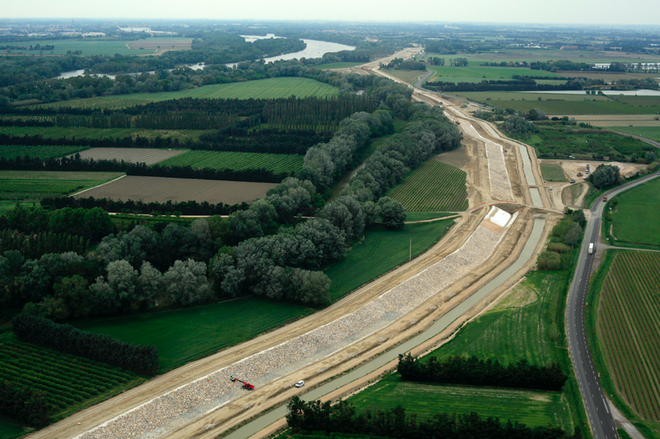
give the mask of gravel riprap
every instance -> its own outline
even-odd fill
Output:
[[[490,256],[505,232],[495,233],[480,225],[462,247],[410,279],[386,292],[354,312],[281,344],[256,354],[156,398],[77,437],[83,439],[153,438],[164,435],[173,428],[198,417],[205,413],[245,394],[241,383],[229,381],[231,375],[254,384],[257,388],[324,358],[383,328],[414,309],[481,264]]]
[[[472,137],[482,140],[486,146],[486,152],[488,163],[490,186],[491,184],[491,193],[494,198],[499,198],[502,200],[513,201],[514,197],[512,191],[511,185],[506,167],[502,146],[481,136],[473,126],[469,122],[465,121],[461,125],[466,134]]]

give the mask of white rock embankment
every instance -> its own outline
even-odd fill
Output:
[[[257,386],[264,385],[349,346],[353,343],[385,327],[434,296],[488,259],[507,229],[497,233],[480,225],[462,247],[412,278],[386,292],[361,308],[343,317],[272,348],[258,353],[152,400],[79,436],[80,439],[150,438],[161,436],[174,427],[196,418],[244,394],[239,383],[228,380],[231,375],[244,379]],[[491,213],[499,218],[508,217],[507,225],[513,222],[508,214],[492,206]]]

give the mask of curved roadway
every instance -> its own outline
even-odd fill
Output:
[[[597,247],[600,230],[602,213],[605,204],[600,196],[591,208],[591,216],[585,229],[585,233],[574,277],[569,292],[566,320],[566,325],[570,355],[578,381],[593,434],[595,439],[618,439],[615,424],[603,391],[599,383],[598,376],[587,343],[584,320],[587,290],[592,266],[595,254],[588,254],[589,243],[594,243]],[[660,176],[660,173],[655,173],[611,190],[603,195],[612,197],[626,190]]]

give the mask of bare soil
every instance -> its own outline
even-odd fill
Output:
[[[241,182],[218,180],[208,180],[156,177],[137,176],[128,176],[102,186],[97,187],[83,193],[79,197],[109,198],[115,200],[140,200],[144,202],[179,202],[193,200],[201,202],[233,204],[245,202],[250,203],[256,199],[265,197],[268,190],[277,186],[272,183]]]

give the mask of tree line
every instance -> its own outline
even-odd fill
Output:
[[[568,269],[573,254],[572,249],[581,241],[583,230],[587,223],[586,218],[582,210],[573,210],[566,208],[564,217],[558,224],[553,227],[550,237],[551,241],[546,250],[540,253],[537,259],[539,270],[546,270],[551,271]]]
[[[140,374],[154,376],[158,371],[159,365],[158,352],[155,346],[143,346],[119,341],[107,335],[86,332],[65,324],[58,324],[46,319],[26,314],[19,314],[12,319],[12,330],[20,341],[27,342],[68,354],[79,356],[125,369]]]
[[[88,209],[99,208],[107,212],[116,212],[146,214],[209,215],[227,215],[239,210],[243,210],[248,208],[248,204],[244,203],[232,205],[221,203],[213,204],[206,201],[198,202],[194,200],[178,202],[173,202],[169,200],[163,203],[155,202],[148,202],[129,200],[124,201],[105,198],[93,198],[93,197],[81,198],[65,197],[54,197],[42,199],[40,203],[43,208],[60,210],[66,208],[90,210]]]
[[[468,358],[457,355],[440,360],[434,356],[430,356],[427,361],[421,361],[409,353],[405,355],[400,354],[397,370],[405,381],[427,382],[451,384],[463,384],[481,386],[491,386],[560,391],[568,378],[557,363],[553,363],[549,366],[541,366],[529,364],[524,358],[505,366],[497,360],[484,360],[474,356]]]
[[[288,413],[286,417],[288,426],[294,433],[317,432],[327,432],[349,434],[357,434],[390,438],[415,439],[419,438],[438,439],[500,439],[558,439],[581,438],[581,433],[578,428],[571,437],[562,429],[549,426],[531,428],[521,423],[508,421],[503,422],[498,418],[491,417],[484,419],[474,412],[463,414],[438,413],[426,418],[420,418],[416,413],[408,414],[402,406],[384,410],[364,410],[358,413],[354,405],[346,400],[335,403],[315,401],[305,402],[296,396],[287,405]]]
[[[391,70],[417,70],[426,71],[426,65],[421,62],[413,60],[404,60],[400,58],[395,58],[386,64],[380,64],[380,69]]]
[[[37,249],[63,245],[73,247],[66,251],[77,251],[82,241],[73,239],[76,235],[86,241],[98,241],[114,231],[114,226],[107,211],[97,206],[76,207],[68,206],[63,206],[57,210],[48,211],[42,208],[28,209],[18,205],[0,218],[0,230],[13,230],[23,233],[15,238],[20,240],[22,236],[33,241],[29,244],[24,244],[28,249],[35,245]],[[8,245],[11,240],[9,237],[7,242],[1,245]],[[56,244],[63,239],[65,244]],[[52,240],[55,242],[48,244],[47,242]],[[21,250],[12,248],[6,250]]]
[[[90,241],[81,236],[64,233],[43,232],[34,234],[29,234],[21,233],[14,229],[0,230],[0,254],[13,250],[19,251],[23,256],[29,259],[36,259],[47,253],[62,253],[72,251],[80,255],[85,254],[90,245]]]
[[[582,85],[575,81],[568,81],[564,84],[557,85],[549,84],[537,84],[535,80],[524,78],[519,80],[515,79],[511,80],[486,80],[476,83],[461,82],[457,83],[440,81],[426,82],[425,88],[438,91],[451,92],[455,92],[460,91],[464,92],[479,91],[543,91],[566,90],[582,90]]]

